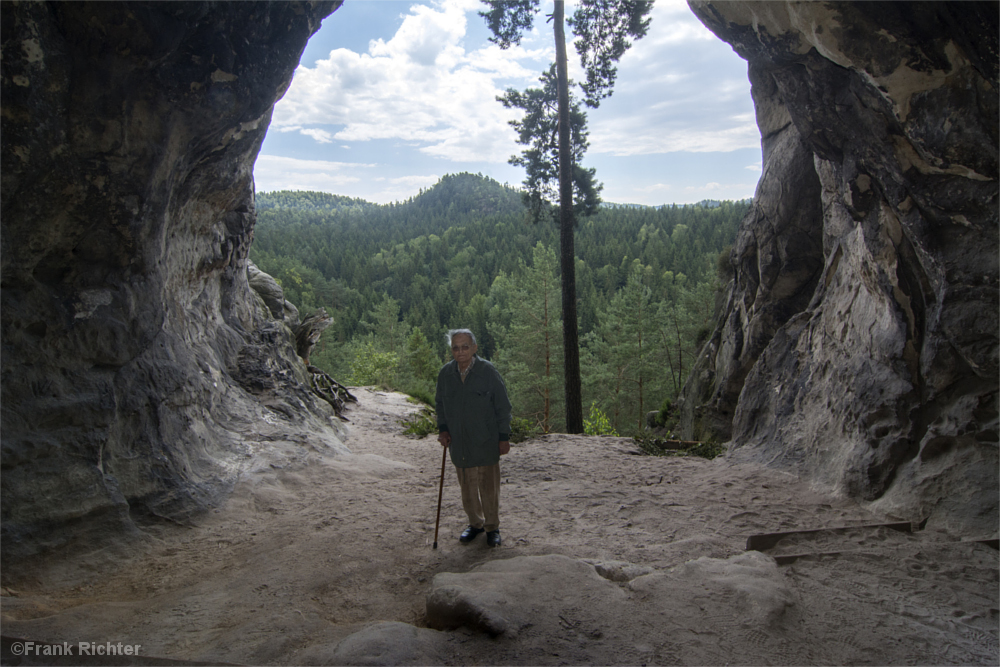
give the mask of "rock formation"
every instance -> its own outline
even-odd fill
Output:
[[[714,336],[704,348],[679,403],[680,430],[686,438],[729,440],[731,456],[791,467],[824,485],[871,503],[874,509],[963,532],[996,533],[998,517],[998,158],[998,13],[996,3],[710,2],[688,0],[697,17],[747,61],[763,150],[763,172],[751,211],[743,221],[731,258],[735,275]]]
[[[5,3],[2,20],[0,201],[2,332],[2,546],[7,559],[121,533],[142,516],[185,522],[220,500],[263,442],[294,457],[310,449],[342,451],[333,408],[309,390],[310,375],[296,351],[294,308],[246,260],[254,223],[252,168],[276,102],[286,89],[307,40],[339,2],[224,3]],[[764,153],[764,173],[732,254],[735,277],[718,327],[678,403],[684,436],[731,439],[732,455],[793,467],[884,511],[965,531],[996,531],[998,419],[997,14],[995,3],[879,3],[691,2],[697,16],[748,60]],[[300,349],[313,338],[302,329]]]
[[[296,317],[250,291],[247,256],[255,221],[252,170],[275,103],[286,90],[307,41],[338,2],[215,3],[6,2],[2,14],[2,543],[5,557],[26,556],[49,547],[122,533],[141,515],[184,522],[220,500],[263,441],[290,452],[343,450],[331,407],[308,390],[309,376],[296,354],[290,325]]]

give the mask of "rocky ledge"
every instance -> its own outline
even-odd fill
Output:
[[[215,3],[144,3],[10,2],[2,12],[2,379],[2,545],[5,558],[30,555],[57,546],[107,545],[106,537],[134,530],[135,520],[153,518],[184,522],[218,503],[263,443],[293,456],[312,450],[343,451],[332,407],[309,390],[307,370],[295,349],[292,327],[297,314],[271,307],[249,287],[247,258],[255,219],[252,169],[276,102],[287,88],[308,39],[340,2]]]
[[[730,259],[735,273],[714,336],[704,348],[675,414],[685,438],[729,440],[731,456],[790,467],[826,486],[867,502],[872,509],[962,532],[996,534],[998,518],[998,74],[998,15],[996,3],[712,2],[688,0],[697,17],[747,61],[763,150],[763,171],[752,210],[743,222]]]
[[[247,261],[254,221],[252,170],[276,100],[285,92],[307,40],[340,2],[252,3],[6,2],[2,15],[0,226],[2,517],[4,558],[27,556],[61,545],[102,544],[149,518],[186,522],[219,502],[262,446],[291,458],[343,450],[333,408],[312,391],[301,351],[324,325],[322,317],[294,331],[297,314]],[[966,532],[996,532],[998,450],[997,15],[995,3],[692,2],[698,17],[747,59],[764,151],[764,173],[732,254],[735,275],[716,331],[686,387],[677,415],[686,437],[730,440],[731,456],[787,466],[885,512]]]

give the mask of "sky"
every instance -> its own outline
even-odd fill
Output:
[[[545,22],[553,2],[544,0],[534,26],[518,46],[504,51],[489,42],[479,0],[346,0],[310,39],[289,89],[278,103],[254,169],[257,191],[316,190],[383,203],[405,200],[434,185],[445,174],[476,172],[519,188],[526,174],[507,162],[523,149],[509,124],[520,112],[506,109],[495,98],[509,88],[539,87],[538,77],[556,59],[551,26]],[[746,63],[698,21],[683,0],[655,0],[648,35],[636,41],[620,62],[613,96],[587,112],[591,143],[581,165],[595,168],[605,202],[650,205],[695,203],[707,199],[734,200],[752,197],[761,169],[760,135],[756,126]],[[583,80],[576,51],[568,44],[571,80]],[[575,3],[567,1],[567,16]]]

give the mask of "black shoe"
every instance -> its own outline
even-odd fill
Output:
[[[465,543],[471,542],[477,536],[481,533],[484,532],[484,528],[476,528],[470,525],[461,534],[459,538],[460,542]]]
[[[487,541],[487,545],[491,547],[499,547],[501,544],[501,537],[499,529],[495,530],[489,531],[486,537]]]

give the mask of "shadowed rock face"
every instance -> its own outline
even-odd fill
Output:
[[[5,3],[2,15],[2,472],[3,547],[5,555],[23,555],[75,539],[97,527],[128,528],[137,512],[182,521],[218,501],[245,465],[270,424],[282,423],[283,439],[341,449],[328,406],[311,396],[288,329],[247,286],[247,255],[255,223],[252,170],[276,100],[286,91],[307,39],[340,2],[212,3]]]
[[[731,258],[736,273],[720,323],[685,388],[680,414],[685,437],[728,439],[735,457],[794,467],[816,481],[873,504],[874,509],[962,531],[996,532],[998,514],[998,15],[996,3],[873,3],[688,2],[698,17],[747,60],[764,155],[763,172],[751,213],[744,219]]]

